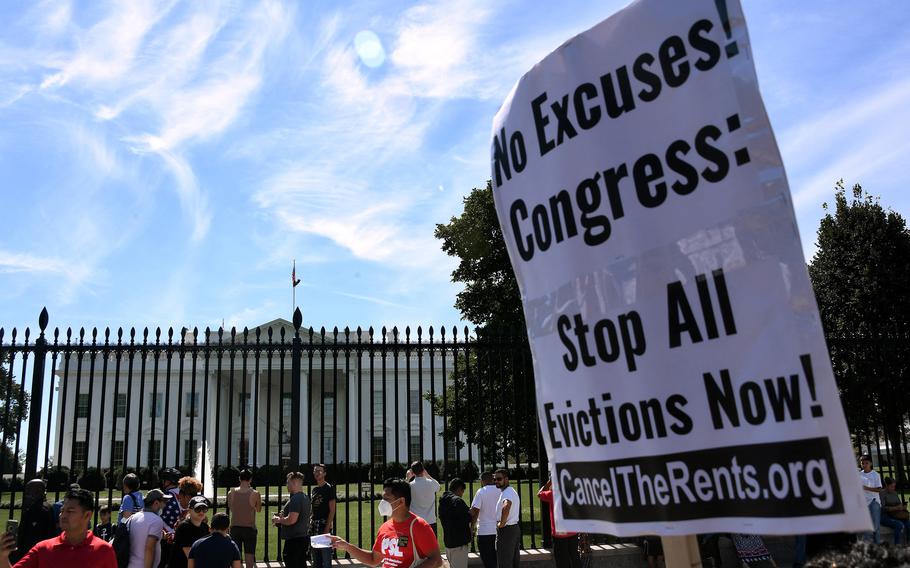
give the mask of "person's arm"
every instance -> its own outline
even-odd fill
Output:
[[[537,494],[540,499],[541,495],[541,494],[545,492],[550,490],[552,486],[552,481],[548,480],[540,489]]]
[[[477,520],[479,516],[480,510],[477,508],[472,506],[470,509],[471,520],[472,524],[477,522]]]
[[[241,561],[239,560],[233,560],[231,566],[231,568],[242,568],[241,565]]]
[[[326,529],[325,528],[326,533],[331,533],[334,519],[336,511],[336,501],[333,497],[333,499],[329,501],[328,506],[329,511],[327,516]]]
[[[145,547],[144,560],[144,568],[153,568],[153,564],[155,555],[155,547],[158,545],[159,539],[154,536],[150,535],[147,538]]]
[[[501,528],[506,526],[506,524],[512,504],[512,501],[508,499],[504,499],[501,514],[501,519],[497,523],[497,527]]]
[[[379,551],[362,549],[352,544],[337,536],[332,536],[332,545],[334,549],[346,552],[356,561],[365,565],[374,567],[380,565],[383,559],[382,555]]]
[[[16,549],[16,537],[11,534],[5,533],[0,541],[0,568],[10,568],[9,554]],[[24,561],[28,556],[27,554],[26,557],[22,559]]]
[[[297,521],[299,517],[299,512],[289,512],[287,516],[283,517],[279,515],[277,515],[279,525],[287,526],[294,525]]]
[[[469,524],[473,522],[473,517],[467,505],[463,500],[459,499],[459,503],[457,506],[458,511],[463,521],[464,522]]]
[[[429,554],[420,565],[421,568],[439,568],[443,565],[441,555],[438,547],[429,553]]]
[[[261,494],[257,491],[254,491],[252,497],[253,503],[253,507],[256,512],[257,513],[261,512],[262,506]]]
[[[195,563],[194,559],[188,559],[188,563],[187,564],[188,568],[195,568]],[[236,568],[235,566],[234,568]]]

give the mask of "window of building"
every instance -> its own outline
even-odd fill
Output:
[[[90,403],[89,394],[87,393],[78,393],[77,397],[76,418],[88,418],[89,414]]]
[[[335,392],[325,392],[323,395],[322,414],[320,418],[324,418],[326,426],[329,427],[333,424],[335,405]]]
[[[282,409],[281,422],[279,426],[280,435],[279,440],[282,446],[287,445],[291,444],[292,408],[293,401],[291,393],[282,393]],[[282,455],[287,454],[289,457],[289,446],[287,451],[282,447]]]
[[[334,455],[334,431],[328,428],[323,437],[323,444],[321,460],[324,463],[334,463],[335,460]]]
[[[88,441],[76,441],[73,447],[72,464],[73,470],[81,472],[85,470],[87,463]]]
[[[125,462],[125,458],[124,454],[125,444],[123,440],[115,440],[113,443],[113,452],[112,465],[115,470],[122,469]]]
[[[192,439],[190,440],[184,440],[183,455],[185,464],[190,467],[195,467],[197,461],[199,444],[197,439]]]
[[[161,464],[161,440],[148,440],[148,454],[147,461],[150,468],[159,468]]]
[[[385,445],[386,439],[382,436],[373,436],[371,443],[371,457],[373,463],[385,463]]]
[[[126,418],[127,398],[127,393],[117,393],[116,397],[115,406],[115,418]]]
[[[446,459],[450,461],[457,461],[457,447],[456,440],[450,439],[445,442]]]
[[[245,465],[249,463],[249,438],[242,438],[239,442],[239,446],[238,459],[240,465]]]
[[[421,460],[423,459],[422,453],[421,442],[418,434],[412,434],[409,444],[409,461],[411,462]]]
[[[383,400],[383,390],[380,388],[372,391],[373,399],[373,419],[376,424],[382,424],[384,407]]]
[[[185,415],[187,417],[198,417],[199,415],[198,409],[199,403],[199,392],[186,392],[184,401]]]
[[[408,411],[411,416],[419,416],[421,405],[421,400],[419,390],[416,388],[410,388],[408,395]]]
[[[150,418],[163,418],[163,411],[164,393],[156,392],[158,393],[150,393],[149,414]]]
[[[251,415],[251,393],[244,393],[242,392],[237,394],[238,400],[238,411],[241,417],[248,419]]]

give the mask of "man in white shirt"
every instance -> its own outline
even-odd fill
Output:
[[[497,568],[495,541],[496,541],[497,503],[502,492],[493,484],[494,474],[490,472],[483,472],[481,476],[482,486],[474,496],[470,511],[472,518],[472,523],[477,525],[477,548],[485,568]]]
[[[860,459],[861,470],[859,474],[863,488],[866,501],[873,524],[873,533],[864,533],[863,537],[866,541],[871,539],[877,545],[880,541],[880,528],[881,506],[880,498],[879,494],[882,490],[882,486],[881,479],[878,473],[872,469],[872,464],[871,457],[867,455],[863,455]]]
[[[440,488],[440,483],[431,477],[421,462],[415,461],[411,465],[407,475],[411,490],[411,500],[410,511],[422,518],[430,525],[434,533],[438,535],[436,519],[436,494]]]
[[[519,555],[521,536],[519,524],[520,512],[520,502],[518,494],[509,484],[509,475],[507,470],[499,469],[494,472],[494,482],[501,491],[496,508],[497,529],[496,540],[497,568],[519,568]]]
[[[169,493],[165,493],[158,489],[152,489],[146,496],[144,502],[144,510],[134,514],[128,519],[130,540],[130,557],[128,568],[157,568],[160,562],[161,549],[159,543],[166,526],[160,515],[166,501],[173,498]]]

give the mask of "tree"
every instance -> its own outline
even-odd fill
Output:
[[[906,348],[910,326],[910,236],[904,219],[896,212],[884,209],[877,199],[855,184],[849,200],[842,180],[836,184],[834,210],[825,214],[817,233],[817,251],[808,267],[832,357],[832,362],[849,426],[859,445],[864,440],[880,440],[878,425],[883,425],[884,434],[894,451],[897,474],[902,483],[904,476],[901,440],[904,436],[906,403],[902,396],[893,396],[910,388],[910,356]]]
[[[520,295],[495,210],[492,185],[489,180],[484,188],[474,188],[464,200],[464,209],[461,215],[436,226],[435,236],[442,241],[442,250],[460,261],[452,275],[452,281],[465,286],[457,295],[455,305],[465,319],[477,325],[475,348],[468,357],[460,353],[444,395],[428,396],[436,414],[446,416],[445,436],[453,441],[458,431],[464,436],[459,445],[470,444],[478,446],[485,464],[537,460],[537,425],[531,357],[524,328],[524,317]]]
[[[16,382],[12,369],[11,352],[7,349],[0,349],[0,447],[0,473],[18,473],[21,469],[20,457],[15,455],[15,440],[20,424],[27,414],[28,402],[28,394],[22,392],[20,384]],[[6,444],[2,446],[4,439]]]

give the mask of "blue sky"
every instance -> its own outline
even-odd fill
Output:
[[[47,305],[54,326],[250,326],[291,314],[290,259],[296,259],[306,326],[459,324],[449,275],[454,265],[433,237],[433,226],[460,212],[462,197],[489,177],[488,142],[492,117],[519,75],[568,38],[607,17],[626,2],[303,2],[212,0],[127,3],[13,1],[0,6],[0,304],[0,326],[34,325],[41,307]],[[834,181],[859,182],[906,218],[910,213],[906,169],[910,159],[910,10],[903,2],[744,1],[762,93],[787,167],[805,250],[811,255],[822,202],[831,200]]]

